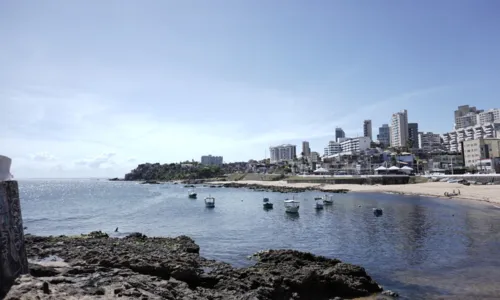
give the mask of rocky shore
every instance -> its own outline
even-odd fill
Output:
[[[245,183],[230,182],[226,183],[222,183],[219,185],[223,187],[238,188],[247,188],[258,191],[272,192],[287,193],[297,193],[316,190],[317,191],[324,191],[321,185],[317,185],[304,187],[295,186],[287,185],[289,186],[281,185],[282,186],[276,185],[268,185]],[[350,189],[332,189],[327,191],[330,193],[347,193]]]
[[[184,236],[173,238],[149,238],[139,233],[123,238],[111,238],[100,232],[94,232],[88,235],[73,237],[64,236],[54,237],[26,236],[26,247],[30,263],[30,274],[19,277],[11,288],[5,299],[109,299],[117,297],[124,299],[239,299],[243,300],[300,299],[320,300],[325,299],[351,299],[380,293],[382,289],[361,267],[307,253],[290,250],[271,250],[259,252],[256,264],[252,267],[237,269],[225,263],[209,260],[199,256],[199,247],[191,238]]]

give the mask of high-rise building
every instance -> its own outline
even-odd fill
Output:
[[[402,147],[407,146],[408,136],[408,119],[407,110],[403,110],[393,114],[391,119],[390,134],[390,145],[393,147]]]
[[[345,133],[342,128],[338,127],[335,130],[335,141],[339,142],[340,137],[341,138],[345,138]]]
[[[390,128],[388,124],[384,124],[380,127],[379,128],[379,133],[377,136],[377,140],[381,143],[383,147],[388,147],[390,144]]]
[[[458,108],[454,113],[455,125],[455,129],[466,128],[464,127],[475,126],[477,123],[477,119],[476,115],[479,113],[483,112],[483,110],[479,110],[478,111],[476,107],[469,107],[469,105],[461,105],[463,106],[458,106]]]
[[[283,145],[276,146],[274,147],[270,147],[270,163],[274,163],[282,161],[287,161],[296,158],[296,145],[287,144],[283,144]]]
[[[481,112],[476,115],[476,124],[478,125],[482,125],[490,123],[500,123],[500,109],[489,109],[491,110]]]
[[[419,147],[418,136],[418,123],[408,123],[408,140],[410,144],[411,142],[411,148],[414,149],[418,148]]]
[[[372,121],[370,120],[364,120],[363,125],[363,136],[366,137],[370,138],[371,141],[372,139]]]
[[[210,165],[221,166],[223,163],[223,157],[221,156],[217,156],[207,155],[201,157],[201,164],[206,165]]]
[[[443,144],[441,142],[441,137],[439,134],[435,134],[431,132],[419,132],[418,135],[418,148],[422,149],[425,152],[430,152],[435,150],[439,150],[443,148]]]
[[[333,141],[329,141],[328,145],[329,146],[325,147],[324,155],[327,156],[329,156],[337,154],[341,152],[342,152],[341,144],[339,142]]]
[[[462,152],[461,143],[465,141],[475,140],[483,138],[483,139],[500,138],[500,123],[488,123],[483,125],[479,125],[462,128],[446,133],[442,135],[443,140],[443,144],[446,150],[452,152]]]
[[[302,155],[306,157],[310,156],[311,154],[311,150],[309,144],[309,142],[307,141],[303,141],[302,144]]]

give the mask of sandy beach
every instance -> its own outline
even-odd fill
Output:
[[[449,199],[457,199],[482,201],[500,204],[500,185],[474,185],[466,186],[458,183],[436,182],[431,182],[415,184],[393,185],[367,185],[345,184],[328,184],[306,183],[288,183],[285,181],[237,181],[238,184],[255,184],[265,186],[280,186],[304,188],[311,187],[316,187],[320,190],[325,191],[339,189],[347,189],[353,192],[370,192],[393,193],[409,195],[415,195],[433,197],[437,197]],[[452,198],[443,196],[445,192],[451,193],[454,189],[456,191],[460,190],[460,195]],[[230,182],[213,182],[216,184],[231,183]]]

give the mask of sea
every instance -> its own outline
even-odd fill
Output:
[[[314,210],[314,198],[325,194],[317,191],[289,194],[254,191],[243,188],[215,188],[199,185],[195,188],[199,199],[188,199],[188,192],[191,188],[173,184],[146,185],[135,182],[113,182],[102,179],[19,180],[22,213],[26,233],[37,235],[75,235],[100,230],[119,237],[136,231],[151,236],[190,236],[201,246],[201,256],[227,262],[236,267],[246,267],[255,263],[247,257],[258,251],[268,249],[297,249],[363,266],[371,276],[385,288],[398,292],[401,299],[500,299],[500,209],[489,203],[410,196],[370,193],[334,194],[334,204],[321,211]],[[301,201],[299,215],[286,214],[283,201],[288,197]],[[205,209],[203,198],[210,195],[216,198],[215,209]],[[262,204],[264,196],[274,203],[274,209],[265,211]],[[378,217],[373,214],[373,208],[383,208],[383,215]]]

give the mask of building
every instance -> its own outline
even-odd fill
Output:
[[[201,157],[201,164],[206,165],[210,165],[221,166],[223,163],[223,157],[221,156],[217,156],[207,155]]]
[[[462,152],[461,143],[465,141],[475,140],[483,138],[485,139],[490,138],[500,138],[500,123],[488,123],[483,125],[470,126],[465,128],[461,128],[444,134],[442,135],[443,143],[444,148],[448,151],[453,152]]]
[[[407,146],[408,136],[408,119],[407,110],[403,110],[392,115],[390,129],[390,145],[393,147],[403,147]]]
[[[363,125],[363,136],[365,137],[369,137],[371,141],[372,139],[372,121],[370,120],[364,120]]]
[[[309,144],[309,142],[307,141],[303,141],[302,144],[302,155],[307,157],[311,155],[311,150]]]
[[[415,148],[418,148],[419,144],[418,139],[418,123],[408,123],[408,141],[407,143],[411,144],[411,147],[408,147],[413,149]]]
[[[380,127],[379,128],[379,134],[377,135],[377,139],[383,146],[384,147],[388,147],[390,144],[390,128],[388,124],[384,124]]]
[[[292,160],[297,157],[296,156],[296,146],[294,145],[288,144],[285,144],[277,146],[273,147],[270,147],[270,162],[273,163]]]
[[[463,106],[459,106],[457,110],[455,110],[454,115],[455,125],[455,129],[458,129],[466,127],[473,126],[477,124],[477,119],[476,115],[484,111],[480,110],[476,110],[478,109],[475,107],[469,107],[469,105],[461,105]]]
[[[327,148],[325,148],[325,156],[329,156],[337,154],[342,152],[342,149],[341,144],[335,141],[329,141]]]
[[[489,109],[491,110],[481,112],[476,115],[476,124],[478,125],[482,125],[490,123],[500,123],[500,109]]]
[[[439,134],[435,134],[431,132],[419,132],[418,135],[418,148],[422,149],[424,153],[425,152],[431,152],[436,150],[440,150],[444,147],[441,141],[441,137]]]
[[[500,157],[500,138],[489,138],[487,139],[481,138],[478,139],[465,141],[463,143],[463,151],[464,162],[466,167],[480,167],[481,161]]]
[[[345,138],[345,133],[342,128],[338,127],[335,130],[335,141],[338,142],[339,142],[339,139],[344,138]]]
[[[368,137],[359,137],[355,138],[352,138],[347,140],[340,143],[341,149],[341,153],[344,154],[359,153],[360,151],[364,151],[370,148],[371,143],[371,139]]]

